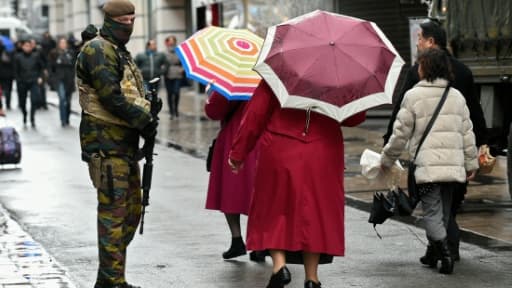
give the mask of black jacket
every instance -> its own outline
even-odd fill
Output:
[[[50,53],[48,59],[49,84],[51,89],[57,91],[59,83],[63,83],[66,91],[70,92],[74,91],[75,85],[74,86],[75,78],[75,63],[74,52],[70,50],[53,49]]]
[[[14,79],[14,52],[7,52],[2,44],[1,46],[0,44],[0,79],[10,80]]]
[[[17,53],[14,58],[15,78],[17,82],[35,82],[38,78],[43,77],[43,71],[45,67],[43,60],[38,52],[33,51],[29,54],[22,52]]]
[[[488,144],[487,127],[481,106],[475,95],[475,90],[473,76],[468,67],[453,57],[450,57],[451,67],[455,78],[451,85],[462,93],[466,101],[466,103],[470,113],[470,118],[473,124],[473,129],[476,139],[476,145],[479,146],[484,144]],[[388,126],[386,134],[383,136],[384,140],[384,145],[388,143],[389,138],[392,134],[393,130],[393,125],[397,114],[400,109],[401,103],[406,92],[419,82],[418,68],[418,64],[416,64],[409,69],[404,83],[400,92],[398,100],[394,107]]]

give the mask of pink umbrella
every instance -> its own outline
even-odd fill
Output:
[[[341,121],[356,113],[382,104],[391,103],[393,91],[404,62],[390,42],[378,27],[373,23],[360,19],[318,10],[269,28],[258,60],[254,68],[267,82],[277,96],[283,107],[303,109],[310,109]]]

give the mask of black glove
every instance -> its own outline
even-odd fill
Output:
[[[142,137],[146,140],[156,136],[157,132],[158,122],[154,120],[153,120],[147,124],[140,132],[141,137]]]
[[[163,104],[161,99],[159,98],[158,97],[154,104],[152,103],[151,107],[151,111],[150,111],[152,116],[156,118],[158,114],[162,109]]]

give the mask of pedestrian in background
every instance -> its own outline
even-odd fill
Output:
[[[206,209],[221,211],[225,215],[231,234],[231,247],[221,255],[225,259],[230,259],[246,254],[246,249],[241,232],[240,219],[241,214],[247,215],[248,213],[254,185],[255,170],[256,164],[256,151],[251,152],[246,159],[244,169],[237,174],[232,173],[228,161],[228,157],[234,137],[240,125],[244,109],[246,105],[247,101],[230,101],[216,91],[211,91],[208,86],[206,91],[209,96],[205,104],[205,112],[208,117],[213,120],[217,120],[221,122],[221,128],[216,138],[212,157],[206,205]],[[254,251],[250,253],[250,259],[257,262],[263,262],[265,257],[262,253]]]
[[[417,48],[418,52],[431,48],[442,50],[449,54],[449,61],[454,76],[451,83],[452,87],[460,91],[464,97],[470,113],[470,117],[473,124],[473,129],[476,139],[476,144],[481,152],[488,143],[488,135],[485,120],[481,106],[474,92],[474,82],[472,73],[469,68],[452,56],[447,49],[447,40],[445,30],[436,22],[430,20],[421,24],[418,34]],[[467,189],[462,189],[454,194],[452,212],[448,229],[448,241],[453,257],[457,262],[460,258],[459,248],[460,238],[460,230],[456,220],[456,215],[458,210],[464,199]],[[395,120],[406,91],[410,90],[414,85],[420,81],[418,73],[418,63],[417,63],[409,69],[405,82],[401,90],[399,99],[395,105],[391,116],[389,122],[386,134],[383,136],[384,140],[384,145],[386,145],[392,133]]]
[[[44,68],[43,71],[42,82],[38,85],[40,90],[39,95],[40,98],[39,107],[36,107],[36,109],[43,108],[41,109],[47,110],[48,109],[47,104],[47,93],[46,86],[48,79],[48,57],[49,55],[45,53],[45,51],[40,44],[39,46],[37,42],[33,37],[29,40],[33,47],[33,51],[37,53],[39,55],[41,63],[42,63]]]
[[[453,257],[448,246],[447,230],[450,219],[454,215],[451,211],[453,199],[457,191],[464,188],[466,181],[473,178],[478,168],[477,150],[472,125],[464,97],[456,88],[449,88],[445,102],[442,107],[420,149],[416,151],[421,138],[445,90],[452,78],[449,59],[446,53],[440,49],[423,49],[418,56],[418,73],[420,80],[413,88],[406,92],[395,121],[392,134],[382,152],[382,163],[383,169],[388,169],[394,164],[408,143],[408,150],[411,160],[417,155],[415,162],[416,168],[415,175],[418,186],[423,213],[422,221],[425,227],[429,244],[426,256],[421,259],[421,263],[434,267],[441,261],[440,273],[447,274],[452,274],[454,264]]]
[[[98,29],[92,24],[90,24],[86,26],[86,27],[81,33],[81,43],[79,49],[80,50],[83,45],[87,42],[93,39],[98,36]]]
[[[179,110],[180,92],[184,75],[184,70],[178,57],[175,52],[175,50],[177,43],[175,36],[170,36],[165,39],[165,44],[167,49],[166,54],[168,61],[169,66],[165,75],[165,85],[167,93],[167,97],[170,115],[171,119],[179,117]]]
[[[282,108],[276,96],[266,82],[262,80],[248,104],[229,156],[229,162],[234,172],[239,172],[256,144],[260,145],[253,197],[249,211],[247,231],[247,249],[258,251],[270,250],[273,262],[272,274],[267,288],[278,288],[288,284],[291,280],[291,275],[286,266],[287,262],[304,264],[305,272],[305,288],[322,287],[318,278],[318,264],[332,262],[333,256],[343,256],[345,251],[344,222],[344,191],[343,184],[344,162],[344,142],[339,122],[333,119],[315,112],[296,109]],[[364,121],[366,113],[362,112],[352,116],[341,124],[345,126],[354,126]]]
[[[50,55],[51,51],[53,51],[56,47],[57,49],[57,43],[48,31],[47,30],[44,34],[43,32],[41,43],[40,42],[41,49],[41,53],[43,53],[43,55]]]
[[[23,124],[26,125],[27,121],[26,101],[29,92],[30,94],[30,120],[32,127],[36,128],[35,117],[35,112],[41,105],[40,85],[43,83],[43,79],[45,66],[39,53],[34,51],[34,47],[30,40],[23,40],[21,43],[22,52],[15,55],[14,62],[15,77],[18,91],[18,103],[23,115]]]
[[[50,52],[48,65],[49,75],[49,83],[52,90],[57,91],[59,99],[59,107],[61,126],[65,127],[69,125],[69,120],[71,109],[71,98],[75,88],[75,64],[74,51],[69,50],[67,39],[62,37],[58,41],[58,47]]]
[[[5,108],[10,111],[11,107],[11,98],[12,88],[14,76],[14,51],[8,51],[0,40],[0,86],[2,90],[5,101]],[[0,107],[2,107],[1,99],[0,101]]]
[[[140,169],[138,164],[139,138],[154,139],[158,122],[151,116],[150,103],[146,100],[142,77],[126,47],[133,30],[135,18],[135,7],[129,0],[109,0],[102,8],[105,13],[104,22],[98,37],[85,43],[77,59],[77,82],[82,112],[80,127],[80,140],[82,151],[82,159],[88,163],[91,181],[97,190],[97,222],[99,265],[95,288],[133,288],[137,287],[127,283],[125,277],[127,248],[134,237],[141,217],[141,188]]]
[[[162,53],[157,51],[157,45],[155,40],[151,39],[146,44],[146,48],[145,52],[138,54],[135,59],[135,63],[140,70],[146,87],[147,89],[149,81],[156,77],[160,77],[162,75],[167,71],[168,64],[166,56]]]

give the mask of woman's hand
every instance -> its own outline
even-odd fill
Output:
[[[229,166],[230,166],[233,173],[237,174],[239,170],[243,167],[243,161],[237,160],[235,160],[231,158],[229,158],[228,161]]]
[[[473,171],[469,171],[465,172],[467,173],[467,181],[473,180],[476,176],[477,172],[477,170],[471,170]]]
[[[215,84],[215,79],[212,79],[207,85],[205,89],[206,94],[209,95],[210,95],[211,91],[212,93],[211,88],[213,87],[211,87],[214,82]]]

